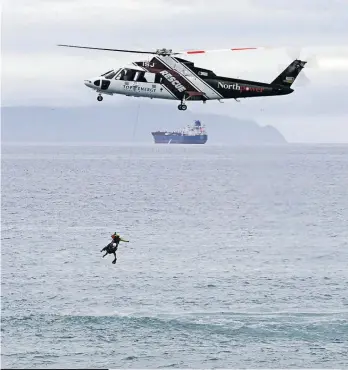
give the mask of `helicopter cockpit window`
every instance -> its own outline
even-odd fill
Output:
[[[111,79],[115,76],[117,72],[113,71],[109,72],[111,73],[105,74],[104,78],[105,77],[107,79]]]
[[[119,80],[130,81],[134,81],[135,79],[135,77],[138,71],[137,70],[127,69],[125,67],[115,79]]]
[[[102,74],[100,75],[103,76],[104,76],[110,73],[111,72],[113,72],[113,70],[110,70]]]

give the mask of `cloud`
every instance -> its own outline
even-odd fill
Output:
[[[116,1],[112,0],[96,1],[77,0],[70,2],[34,0],[30,1],[18,0],[4,9],[4,22],[5,35],[3,43],[4,48],[31,46],[33,48],[48,47],[58,42],[84,43],[105,46],[118,44],[124,46],[137,43],[150,48],[163,46],[179,48],[188,47],[217,47],[241,46],[245,43],[280,45],[285,44],[341,44],[345,42],[348,17],[340,7],[333,5],[327,13],[319,11],[316,5],[309,6],[305,1],[280,2],[292,4],[291,9],[271,6],[271,1],[239,1],[221,0],[214,2],[214,7],[211,0],[185,1],[151,0],[146,1],[132,0]]]

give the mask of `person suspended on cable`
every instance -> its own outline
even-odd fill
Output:
[[[114,259],[111,263],[115,264],[117,259],[116,256],[116,252],[118,248],[120,241],[126,242],[128,243],[129,241],[122,238],[115,232],[115,233],[111,235],[112,241],[106,246],[101,250],[101,252],[105,251],[106,252],[103,258],[108,254],[112,254],[114,255]]]

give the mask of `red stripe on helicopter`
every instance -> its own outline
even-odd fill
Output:
[[[203,53],[207,52],[203,50],[198,50],[196,51],[188,51],[187,54],[197,54]]]
[[[236,51],[251,50],[258,49],[255,47],[247,47],[243,48],[232,48],[228,50]],[[187,51],[186,54],[200,54],[209,52],[209,50],[197,50],[193,51]]]

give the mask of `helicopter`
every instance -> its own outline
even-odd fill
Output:
[[[108,95],[119,94],[128,96],[158,99],[179,100],[178,109],[184,112],[187,108],[186,101],[197,101],[205,103],[210,100],[234,99],[239,102],[241,98],[287,95],[294,91],[291,87],[297,77],[307,62],[296,59],[290,64],[270,83],[252,81],[216,75],[212,70],[198,67],[192,62],[178,57],[178,55],[192,55],[218,51],[239,51],[263,49],[259,47],[236,48],[216,50],[193,50],[173,52],[173,50],[164,48],[153,51],[148,51],[100,48],[96,47],[60,44],[57,46],[66,47],[88,49],[153,55],[151,60],[137,61],[118,69],[112,69],[98,76],[84,80],[84,84],[98,93],[97,100],[102,102],[103,94]]]

